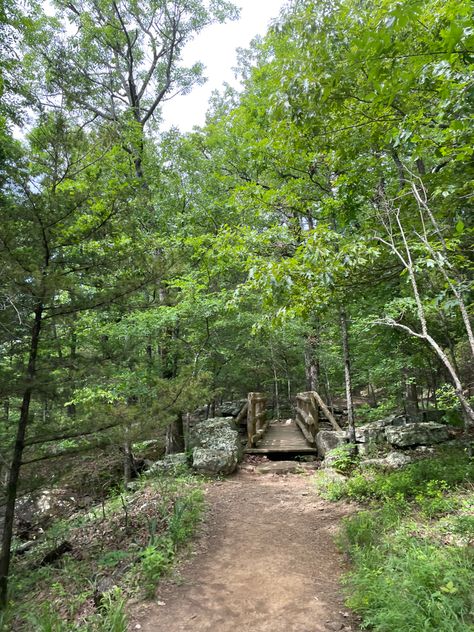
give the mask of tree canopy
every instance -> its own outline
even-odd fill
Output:
[[[287,5],[266,34],[240,55],[241,93],[229,88],[214,97],[204,126],[187,134],[159,129],[161,103],[204,81],[200,61],[186,68],[181,61],[185,44],[209,24],[237,18],[238,11],[230,2],[195,0],[57,0],[47,16],[36,2],[0,3],[1,68],[0,85],[0,394],[3,404],[0,457],[7,474],[3,491],[7,508],[0,571],[0,600],[5,601],[13,514],[17,494],[35,480],[30,464],[102,445],[123,450],[128,471],[134,443],[176,430],[176,421],[199,406],[242,397],[249,391],[270,391],[277,409],[305,388],[318,389],[328,402],[343,397],[351,425],[395,409],[441,407],[473,425],[474,345],[472,313],[474,34],[471,3],[466,0],[347,0],[329,1],[295,0]],[[351,403],[354,395],[366,403],[358,412]]]

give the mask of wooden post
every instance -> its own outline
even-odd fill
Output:
[[[319,423],[319,411],[311,392],[297,394],[296,422],[309,445],[315,445],[315,441]]]
[[[266,414],[266,398],[262,393],[252,392],[248,394],[247,415],[247,433],[248,437],[247,444],[249,448],[254,447],[255,443],[261,438],[267,429]]]
[[[247,443],[248,447],[253,447],[253,437],[255,433],[255,403],[253,397],[255,393],[248,393],[247,418],[247,431],[248,439]]]

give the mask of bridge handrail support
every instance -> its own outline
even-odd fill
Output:
[[[257,442],[261,439],[269,427],[269,423],[266,418],[266,396],[262,393],[252,392],[248,394],[247,417],[247,435],[248,437],[247,444],[250,449],[255,446]]]

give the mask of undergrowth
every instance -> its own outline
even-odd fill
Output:
[[[350,499],[366,505],[365,509],[345,520],[339,539],[340,547],[349,554],[353,567],[345,579],[348,606],[361,616],[363,628],[379,632],[466,632],[474,630],[474,592],[473,588],[474,566],[474,462],[458,449],[412,463],[401,470],[388,473],[356,470],[346,479],[330,477],[321,470],[316,483],[321,493],[331,500]]]
[[[202,514],[203,502],[202,486],[198,478],[183,474],[175,476],[162,476],[142,481],[134,491],[119,490],[102,506],[98,506],[87,513],[54,524],[34,549],[16,560],[11,583],[10,605],[6,612],[0,614],[0,631],[51,632],[125,632],[127,625],[125,602],[131,596],[145,598],[153,598],[159,579],[171,568],[177,553],[193,534]],[[44,553],[66,540],[73,543],[73,551],[65,555],[54,565],[40,565]]]

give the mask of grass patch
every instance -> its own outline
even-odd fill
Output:
[[[361,616],[363,628],[379,632],[465,632],[474,630],[474,548],[474,463],[464,452],[452,450],[406,466],[403,470],[387,473],[372,471],[357,471],[349,478],[336,477],[333,481],[327,473],[321,472],[317,480],[318,489],[330,500],[348,499],[366,504],[366,509],[345,520],[339,538],[340,547],[349,554],[353,569],[346,577],[347,605]]]
[[[104,503],[87,512],[54,524],[32,550],[15,560],[11,582],[11,595],[9,608],[0,617],[0,631],[37,632],[124,632],[127,628],[125,602],[130,596],[146,598],[153,597],[158,581],[171,567],[178,551],[192,536],[202,514],[204,502],[201,480],[190,475],[162,476],[144,479],[133,492],[118,491]],[[64,540],[73,543],[73,551],[63,556],[55,565],[38,566],[45,553]]]

